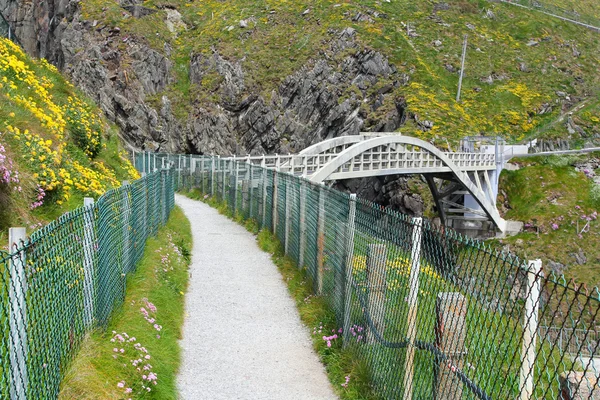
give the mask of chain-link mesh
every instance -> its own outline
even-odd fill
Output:
[[[123,302],[127,274],[133,270],[142,256],[147,237],[156,233],[159,226],[165,223],[174,205],[175,172],[163,170],[149,174],[131,184],[109,191],[96,202],[70,212],[11,247],[9,252],[0,252],[0,397],[4,399],[44,399],[57,397],[61,380],[70,361],[76,352],[86,332],[96,326],[105,326],[113,310]]]
[[[600,395],[596,377],[600,372],[597,368],[599,292],[552,275],[546,276],[536,263],[527,263],[513,255],[499,252],[482,243],[421,219],[413,219],[369,202],[289,174],[280,173],[243,159],[181,156],[190,160],[180,171],[182,187],[196,187],[205,194],[226,200],[232,212],[255,219],[258,225],[274,232],[291,258],[309,274],[316,295],[322,296],[335,312],[338,329],[342,329],[344,345],[356,347],[358,356],[368,366],[373,384],[381,398],[448,399],[582,399]],[[179,156],[162,155],[159,159],[172,166]]]

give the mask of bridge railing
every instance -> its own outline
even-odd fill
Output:
[[[574,399],[598,389],[595,379],[599,373],[589,355],[597,355],[598,342],[582,340],[588,335],[594,335],[599,322],[600,300],[597,292],[543,271],[539,262],[525,262],[516,256],[500,252],[485,244],[433,225],[428,221],[409,217],[296,176],[243,161],[215,157],[137,154],[138,169],[155,158],[176,169],[176,181],[181,189],[197,188],[207,195],[226,202],[232,212],[255,220],[259,226],[275,233],[281,242],[286,254],[305,270],[315,295],[324,299],[331,309],[331,316],[313,331],[317,340],[329,340],[332,346],[354,346],[360,362],[367,367],[378,395],[386,399],[413,398],[462,399],[558,399]],[[556,340],[555,329],[562,331],[562,343],[569,343],[568,349]]]
[[[174,204],[174,175],[172,171],[163,170],[149,173],[141,179],[107,192],[94,203],[93,199],[86,199],[84,206],[65,214],[45,227],[25,236],[25,228],[12,228],[9,235],[9,251],[0,251],[0,399],[57,399],[62,378],[85,335],[96,327],[105,327],[113,310],[121,304],[124,298],[128,273],[134,270],[143,253],[147,238],[156,234],[159,227],[165,223]]]

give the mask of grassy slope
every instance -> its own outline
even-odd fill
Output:
[[[329,30],[351,26],[357,29],[361,42],[386,54],[402,73],[410,74],[410,85],[395,90],[407,98],[410,111],[435,122],[434,130],[421,133],[410,123],[401,131],[429,138],[458,138],[470,134],[497,133],[516,140],[529,136],[558,116],[558,106],[553,115],[537,116],[534,111],[543,103],[555,103],[557,89],[576,96],[595,92],[600,82],[596,69],[600,44],[600,34],[542,14],[482,0],[449,0],[450,10],[437,12],[438,20],[431,18],[434,4],[428,1],[400,1],[386,2],[363,0],[359,2],[262,0],[225,2],[213,0],[192,3],[182,0],[147,0],[144,5],[150,7],[174,7],[181,13],[188,29],[176,35],[169,32],[165,24],[166,12],[162,11],[142,19],[124,18],[121,8],[113,0],[92,0],[84,3],[84,16],[124,28],[127,33],[145,37],[151,46],[162,52],[166,41],[172,45],[177,81],[165,92],[173,99],[180,116],[185,116],[192,103],[214,99],[214,77],[207,77],[198,88],[190,85],[188,75],[189,53],[194,52],[210,53],[214,48],[229,59],[243,60],[248,92],[268,94],[282,82],[285,77],[318,56],[330,37]],[[469,34],[469,50],[462,104],[455,103],[457,74],[446,71],[445,65],[459,66],[463,34]],[[352,21],[359,11],[364,14],[378,12],[380,16],[363,22]],[[492,74],[506,77],[490,85],[480,80]],[[418,36],[408,36],[403,23],[409,23]],[[241,29],[238,22],[249,18],[249,28]],[[527,65],[529,72],[519,71],[521,61]],[[486,10],[494,11],[495,19],[486,18]],[[572,54],[573,45],[582,53],[578,58]],[[564,128],[560,127],[551,134],[564,134]],[[530,40],[539,41],[537,46],[526,46]],[[433,45],[434,40],[442,40],[440,48]],[[590,119],[586,121],[594,127],[599,123]],[[388,112],[385,104],[381,112]]]
[[[24,225],[32,229],[55,218],[66,211],[81,205],[84,196],[98,197],[108,189],[120,185],[121,180],[132,180],[139,176],[129,162],[120,144],[115,129],[107,124],[100,111],[94,104],[75,88],[52,66],[43,60],[33,60],[23,53],[18,47],[8,40],[0,39],[0,138],[3,148],[0,152],[5,158],[0,157],[0,172],[11,174],[11,183],[0,182],[0,238],[8,226]],[[31,211],[31,205],[37,201],[40,187],[44,190],[43,205]]]
[[[593,286],[600,286],[600,247],[598,247],[600,231],[600,222],[596,220],[590,221],[590,230],[579,235],[587,222],[582,219],[582,215],[589,216],[600,209],[600,200],[592,195],[593,182],[581,172],[576,172],[572,164],[583,157],[560,157],[526,159],[518,162],[523,168],[517,171],[504,171],[501,177],[501,187],[505,190],[511,209],[505,214],[507,218],[521,220],[531,225],[521,234],[501,241],[509,245],[512,250],[528,259],[541,258],[545,265],[549,259],[568,266],[565,272],[566,278],[574,278],[576,282],[583,282]],[[588,259],[585,265],[577,265],[572,254],[582,249]]]
[[[158,375],[158,383],[145,398],[164,399],[176,399],[177,395],[175,378],[179,366],[180,352],[178,342],[184,317],[184,308],[183,295],[187,288],[189,256],[192,244],[189,222],[179,208],[175,208],[166,226],[160,229],[157,237],[149,240],[142,260],[138,266],[138,270],[128,278],[126,297],[122,307],[113,316],[106,330],[96,330],[84,342],[62,384],[60,399],[93,399],[102,398],[109,399],[126,398],[124,391],[116,386],[119,381],[124,380],[128,387],[140,379],[134,380],[135,374],[127,358],[115,360],[113,348],[120,345],[109,340],[113,337],[112,332],[127,333],[148,349],[151,359],[152,371]],[[156,322],[163,327],[159,333],[141,314],[140,307],[148,308],[144,302],[145,298],[157,307]],[[174,250],[173,245],[178,247],[184,257],[178,256]],[[171,262],[167,266],[163,260],[166,254]],[[124,368],[123,363],[129,364]]]

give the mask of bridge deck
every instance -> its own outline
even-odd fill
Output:
[[[177,202],[191,222],[194,241],[190,285],[186,298],[186,312],[182,343],[182,363],[178,380],[181,399],[336,399],[323,367],[313,351],[309,332],[301,323],[294,302],[290,297],[278,271],[267,254],[257,247],[255,237],[239,225],[221,215],[215,210],[200,202],[177,196]]]

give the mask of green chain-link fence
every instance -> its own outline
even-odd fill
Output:
[[[199,188],[206,195],[226,201],[231,211],[256,220],[260,227],[271,229],[284,245],[286,254],[307,271],[312,280],[315,294],[323,297],[335,312],[345,346],[354,346],[368,367],[378,394],[384,399],[577,399],[600,395],[596,379],[599,373],[594,358],[597,354],[600,297],[597,289],[589,290],[559,276],[545,274],[537,261],[527,263],[513,255],[499,252],[482,242],[470,239],[420,219],[413,219],[369,202],[292,175],[248,163],[243,159],[194,156],[138,154],[138,169],[159,160],[157,165],[174,166],[178,188]]]
[[[167,169],[147,174],[141,179],[106,193],[95,202],[87,200],[85,206],[68,213],[26,238],[22,228],[11,229],[9,242],[14,243],[8,252],[0,252],[0,399],[45,399],[57,397],[61,380],[83,337],[93,327],[106,325],[112,312],[124,299],[127,274],[134,270],[143,253],[147,238],[157,232],[158,227],[165,223],[174,204],[175,174]]]

